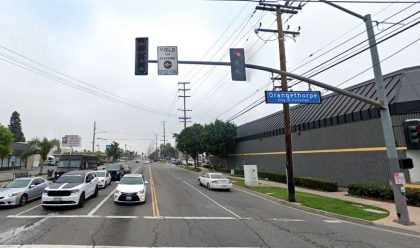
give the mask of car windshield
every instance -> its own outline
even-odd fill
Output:
[[[118,170],[122,167],[121,166],[120,164],[110,164],[106,166],[106,169],[109,170]]]
[[[221,174],[211,174],[211,178],[214,179],[227,179],[227,177]]]
[[[84,179],[84,176],[82,175],[63,175],[57,179],[56,182],[57,183],[83,183]]]
[[[15,180],[5,185],[5,188],[23,188],[28,186],[31,180],[32,179],[19,179]]]
[[[142,177],[124,177],[120,180],[119,184],[134,185],[138,184],[142,184],[144,183]]]
[[[102,171],[98,171],[100,172],[96,172],[97,177],[106,177],[106,172]]]
[[[63,168],[79,168],[81,163],[81,160],[63,160],[58,162],[58,166],[56,167]]]

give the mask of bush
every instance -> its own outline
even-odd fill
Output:
[[[373,184],[349,184],[348,187],[348,194],[356,196],[368,197],[377,199],[381,200],[392,201],[393,199],[393,190],[389,187]],[[414,206],[420,206],[420,189],[407,188],[406,191],[407,204]]]

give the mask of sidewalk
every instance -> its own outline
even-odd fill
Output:
[[[416,207],[408,206],[409,215],[411,221],[415,223],[414,225],[406,226],[393,221],[396,219],[396,212],[394,203],[378,201],[374,200],[366,199],[356,197],[348,196],[346,192],[326,192],[308,189],[299,187],[295,187],[296,191],[309,193],[329,197],[349,201],[357,203],[370,205],[382,208],[387,210],[391,213],[388,217],[379,220],[373,221],[373,223],[381,225],[413,231],[420,233],[420,207]],[[259,180],[259,184],[262,186],[274,187],[287,188],[287,184],[280,183],[271,181]]]
[[[13,172],[12,170],[7,170],[9,171],[0,171],[0,181],[3,181],[9,179],[11,180],[13,176]],[[38,174],[40,170],[39,167],[38,167],[31,170],[15,170],[14,172],[22,172],[26,171],[30,172],[28,173],[33,176],[39,175]],[[43,169],[43,173],[47,173],[47,170],[50,169],[55,169],[55,166],[44,166]]]

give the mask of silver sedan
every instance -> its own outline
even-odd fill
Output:
[[[44,189],[49,185],[49,182],[43,178],[39,177],[28,177],[26,178],[21,178],[15,179],[7,184],[2,186],[0,189],[0,206],[20,205],[22,206],[26,204],[27,202],[41,197]]]

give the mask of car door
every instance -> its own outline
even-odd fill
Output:
[[[27,193],[28,197],[28,199],[32,199],[36,197],[36,188],[39,183],[35,180],[37,179],[35,177],[34,180],[33,178],[29,184]]]
[[[107,184],[110,184],[111,182],[111,176],[109,172],[107,172],[106,176],[107,174],[106,180]]]
[[[43,187],[45,184],[44,180],[39,178],[35,178],[37,179],[34,179],[36,185],[33,189],[32,187],[33,193],[33,198],[37,198],[41,196],[43,191],[44,187]]]
[[[85,180],[86,194],[86,198],[90,196],[94,193],[95,187],[93,186],[94,184],[94,180],[93,180],[94,178],[92,173],[88,173],[86,176]]]
[[[208,178],[209,178],[209,174],[207,173],[206,172],[202,178],[203,182],[202,180],[202,184],[206,186],[209,181]]]
[[[48,186],[49,182],[46,180],[42,178],[38,178],[37,180],[39,181],[39,185],[36,187],[38,188],[37,195],[39,197],[41,197],[45,188]]]

